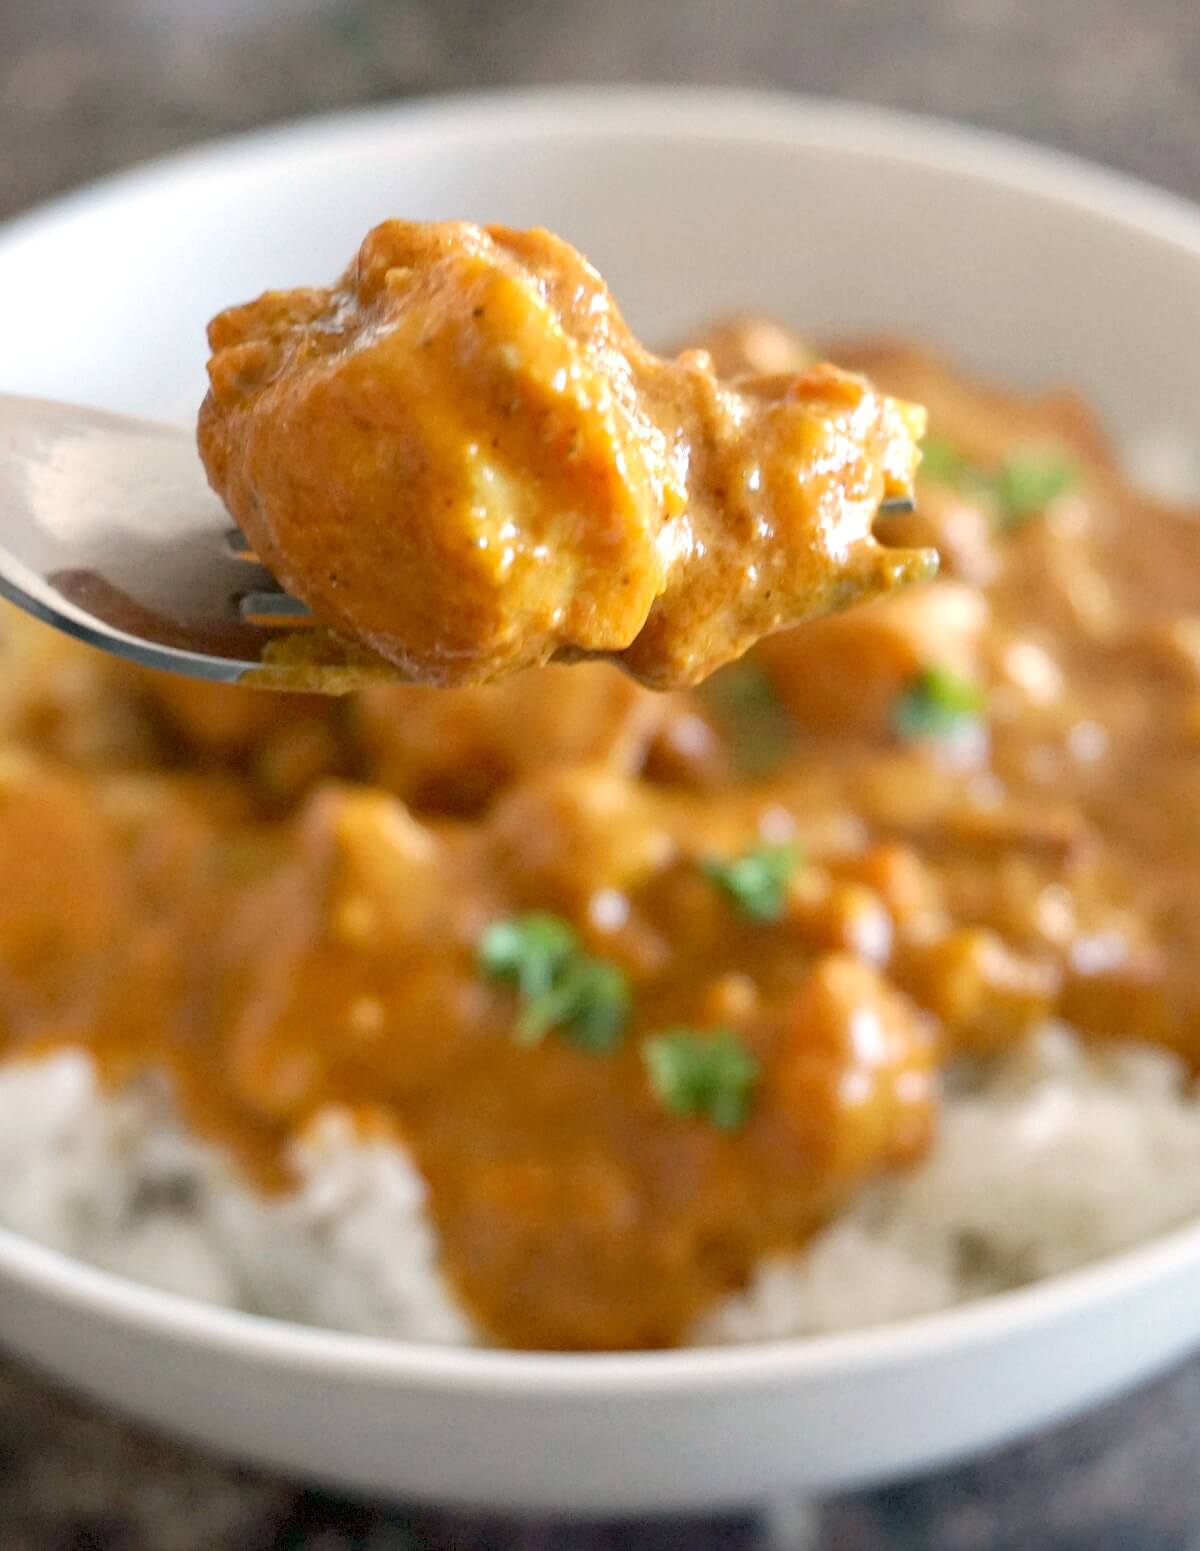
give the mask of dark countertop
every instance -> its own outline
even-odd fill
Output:
[[[283,117],[412,93],[519,82],[656,79],[782,86],[946,114],[1065,146],[1200,198],[1200,8],[1195,0],[600,0],[103,0],[0,0],[0,218],[96,174],[195,140]],[[928,1479],[806,1507],[778,1507],[755,1518],[596,1525],[529,1523],[349,1504],[292,1484],[245,1474],[123,1426],[13,1370],[0,1368],[0,1551],[608,1551],[1200,1551],[1200,1359],[1133,1396],[1032,1441]]]

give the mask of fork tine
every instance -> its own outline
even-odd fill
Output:
[[[302,621],[311,617],[310,611],[304,603],[281,591],[269,591],[257,590],[244,593],[237,599],[238,609],[243,620],[252,623],[269,623]]]
[[[912,513],[915,509],[915,503],[912,497],[903,496],[884,500],[880,505],[878,510],[881,515],[898,515]]]

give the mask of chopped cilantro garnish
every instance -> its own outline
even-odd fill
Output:
[[[939,438],[927,436],[921,444],[920,472],[943,483],[959,485],[972,476],[971,466],[951,444]]]
[[[895,702],[892,711],[892,725],[895,732],[905,740],[950,738],[971,722],[981,718],[987,705],[984,692],[978,684],[943,667],[932,665],[921,670]]]
[[[993,486],[1002,513],[1002,526],[1011,527],[1044,510],[1053,501],[1072,488],[1077,481],[1078,471],[1070,461],[1051,449],[1031,449],[1008,457],[994,478]]]
[[[736,1033],[725,1028],[705,1032],[676,1027],[649,1038],[641,1048],[651,1087],[664,1106],[675,1114],[701,1116],[722,1129],[738,1129],[747,1117],[760,1068],[756,1058]]]
[[[756,711],[777,706],[778,699],[772,680],[762,667],[752,662],[743,660],[729,665],[713,676],[706,687],[720,692],[719,698],[732,707]]]
[[[556,981],[544,994],[527,1002],[514,1027],[515,1037],[522,1043],[538,1043],[551,1028],[559,1028],[572,1043],[593,1053],[606,1053],[620,1043],[628,1016],[630,999],[627,980],[619,967],[607,961],[584,955],[578,955],[565,964]]]
[[[798,848],[790,844],[766,844],[754,848],[732,861],[709,859],[700,863],[703,873],[730,898],[743,916],[751,921],[766,922],[778,920],[784,910],[788,882],[800,859]]]
[[[929,477],[959,489],[989,495],[996,505],[998,526],[1011,529],[1040,512],[1078,483],[1078,468],[1066,455],[1050,447],[1030,446],[1010,453],[993,472],[969,462],[953,445],[938,438],[927,438],[923,444],[921,469]]]
[[[535,912],[494,922],[485,930],[478,947],[479,966],[490,978],[515,984],[523,1002],[513,1030],[520,1043],[535,1044],[554,1028],[579,1047],[595,1053],[610,1051],[620,1042],[628,1016],[630,996],[627,979],[616,964],[584,953],[570,924],[553,915]]]
[[[702,697],[713,716],[719,731],[729,742],[732,759],[741,773],[750,776],[762,775],[774,768],[788,752],[795,739],[794,726],[768,674],[754,662],[739,661],[726,667],[711,677],[702,687]]]
[[[481,968],[490,978],[515,983],[524,997],[538,998],[549,990],[563,967],[578,951],[577,935],[566,921],[548,913],[532,912],[520,916],[495,921],[485,929],[478,946],[478,957]]]

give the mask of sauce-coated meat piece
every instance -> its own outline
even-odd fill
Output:
[[[198,442],[211,481],[267,566],[326,623],[384,656],[407,681],[444,686],[482,683],[546,661],[608,656],[655,689],[694,684],[774,630],[932,574],[934,552],[881,547],[871,533],[881,499],[910,493],[923,412],[878,394],[865,379],[822,364],[779,375],[722,381],[708,352],[692,350],[668,360],[651,355],[630,333],[600,276],[572,247],[545,231],[392,221],[375,228],[336,287],[272,293],[223,313],[211,324],[210,392],[201,411]]]

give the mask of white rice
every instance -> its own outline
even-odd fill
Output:
[[[1058,1273],[1128,1247],[1200,1215],[1200,1097],[1176,1058],[1146,1045],[1088,1048],[1063,1028],[1049,1028],[988,1071],[959,1076],[959,1087],[945,1101],[935,1148],[921,1166],[871,1189],[801,1255],[764,1263],[746,1291],[712,1312],[695,1334],[698,1342],[720,1344],[859,1327],[925,1313]]]
[[[356,1138],[346,1117],[332,1110],[294,1152],[301,1188],[286,1198],[263,1198],[245,1184],[218,1150],[185,1134],[162,1087],[147,1082],[113,1098],[99,1091],[89,1059],[79,1052],[64,1052],[40,1061],[16,1063],[0,1069],[0,1223],[78,1258],[152,1285],[215,1303],[333,1328],[460,1345],[473,1336],[437,1269],[435,1241],[425,1211],[425,1185],[401,1149]]]
[[[711,1312],[693,1334],[697,1344],[741,1342],[851,1328],[921,1314],[1083,1264],[1200,1215],[1200,1101],[1178,1061],[1146,1046],[1087,1049],[1067,1031],[1054,1027],[986,1070],[957,1073],[932,1155],[919,1168],[874,1187],[803,1253],[763,1264],[747,1289]],[[326,1114],[295,1153],[300,1188],[286,1199],[261,1199],[216,1150],[185,1135],[162,1088],[148,1082],[114,1098],[99,1092],[86,1056],[67,1052],[0,1068],[0,1223],[70,1254],[141,1281],[213,1302],[344,1330],[454,1345],[478,1339],[441,1276],[421,1179],[401,1148],[357,1139],[345,1116]]]

